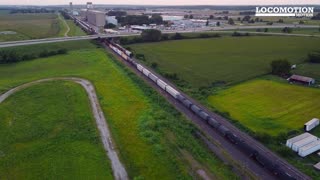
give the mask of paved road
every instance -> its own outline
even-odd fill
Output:
[[[100,34],[96,35],[80,36],[69,37],[51,38],[40,39],[28,40],[16,41],[0,42],[0,48],[18,46],[49,43],[61,42],[70,41],[87,40],[100,38],[117,37],[126,37],[131,36],[140,35],[140,33],[125,33],[121,34]],[[291,27],[310,28],[319,28],[319,26],[309,25],[276,25],[272,26],[229,26],[223,27],[205,28],[189,30],[176,30],[172,31],[165,30],[161,32],[168,34],[179,33],[195,33],[195,32],[199,33],[204,32],[202,33],[209,32],[221,32],[230,33],[228,30],[254,29],[261,28],[270,28],[268,29],[275,28]],[[249,32],[247,33],[254,34],[276,35],[279,36],[291,36],[312,37],[320,37],[320,35],[300,34],[277,33],[267,32]]]
[[[97,127],[98,127],[105,151],[111,162],[111,166],[113,171],[114,177],[117,180],[127,180],[128,178],[125,168],[119,159],[116,151],[113,144],[108,126],[105,117],[98,100],[93,84],[89,81],[85,79],[80,78],[68,77],[63,78],[55,78],[43,79],[27,83],[14,88],[1,95],[0,96],[0,104],[7,98],[11,95],[20,90],[39,83],[44,82],[56,80],[62,80],[71,81],[80,84],[86,91],[90,101],[93,114],[96,121]]]
[[[119,60],[128,66],[139,76],[146,82],[156,90],[172,104],[175,108],[188,117],[204,132],[222,148],[223,153],[228,153],[229,156],[236,161],[237,165],[235,166],[235,162],[231,164],[235,167],[238,166],[249,171],[253,174],[260,179],[267,179],[265,180],[275,179],[275,177],[269,173],[270,172],[259,165],[252,159],[248,157],[238,150],[236,146],[230,143],[206,123],[201,119],[184,106],[171,96],[169,95],[160,88],[152,81],[145,76],[129,63],[123,60],[117,56]],[[216,119],[219,122],[223,124],[235,133],[239,137],[258,150],[259,153],[266,155],[270,159],[279,164],[282,169],[286,170],[290,174],[297,179],[302,180],[310,180],[311,178],[307,176],[298,170],[293,166],[260,143],[248,135],[237,128],[226,119],[217,114],[210,111],[205,107],[195,100],[180,91],[181,93],[195,104],[202,108],[206,112]],[[178,89],[175,85],[171,83],[160,75],[149,69],[149,70],[176,89]],[[208,144],[209,148],[216,153],[222,153],[216,151],[217,147],[212,147],[212,144]],[[244,176],[248,178],[245,173]]]

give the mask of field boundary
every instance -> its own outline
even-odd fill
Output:
[[[121,162],[116,151],[114,147],[109,129],[103,112],[99,103],[95,89],[92,83],[85,79],[73,77],[63,77],[59,78],[52,78],[42,79],[23,84],[14,88],[13,88],[6,92],[0,95],[0,104],[11,95],[18,91],[31,86],[37,84],[44,82],[59,80],[70,81],[81,85],[85,90],[87,94],[90,101],[91,106],[93,115],[96,121],[97,127],[99,130],[101,138],[105,151],[111,162],[111,166],[113,171],[114,178],[117,180],[127,180],[128,176],[124,166]]]

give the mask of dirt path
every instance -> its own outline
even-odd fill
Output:
[[[127,173],[123,165],[120,161],[118,157],[117,153],[113,145],[110,133],[103,111],[101,109],[93,84],[89,81],[84,79],[71,77],[67,77],[63,78],[53,78],[43,79],[27,83],[14,88],[1,95],[0,96],[0,104],[7,98],[11,95],[20,90],[38,83],[56,80],[62,80],[71,81],[80,84],[86,91],[90,101],[93,114],[96,121],[97,126],[99,130],[105,151],[110,160],[115,180],[127,180],[128,178]]]
[[[64,35],[65,37],[69,37],[68,34],[70,30],[70,28],[66,21],[63,17],[62,18],[60,14],[59,13],[59,17],[62,22],[63,20],[63,22],[67,28],[67,30]]]

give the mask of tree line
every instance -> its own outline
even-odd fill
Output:
[[[129,25],[135,25],[152,24],[161,24],[163,23],[163,19],[161,15],[159,14],[154,14],[150,17],[146,15],[135,15],[119,16],[115,17],[122,26]]]
[[[53,50],[47,51],[49,50],[44,50],[38,53],[31,53],[27,54],[21,53],[17,51],[11,50],[1,50],[0,53],[0,64],[6,64],[19,62],[23,61],[34,60],[32,59],[47,57],[62,54],[67,54],[67,49],[59,49],[57,50]]]
[[[14,9],[10,11],[10,14],[23,13],[53,13],[56,11],[54,10],[49,10],[44,8],[36,9],[30,8],[26,8],[28,9]]]

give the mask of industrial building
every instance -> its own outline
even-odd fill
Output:
[[[95,25],[93,26],[102,27],[105,25],[106,21],[106,17],[105,12],[98,11],[94,10],[88,10],[87,13],[87,20],[89,23]]]
[[[287,147],[292,148],[292,144],[297,142],[301,140],[310,136],[312,135],[308,133],[304,133],[300,135],[287,140],[286,145]]]
[[[320,150],[320,140],[315,136],[309,133],[305,133],[287,140],[286,145],[294,151],[297,152],[299,156],[304,157],[317,151]]]
[[[299,152],[300,148],[301,148],[306,145],[311,143],[317,141],[317,137],[312,135],[309,136],[303,139],[292,144],[292,150],[296,152]]]
[[[318,141],[315,141],[304,146],[299,149],[299,153],[298,154],[302,157],[304,157],[317,151],[320,150],[320,140],[316,140]]]

